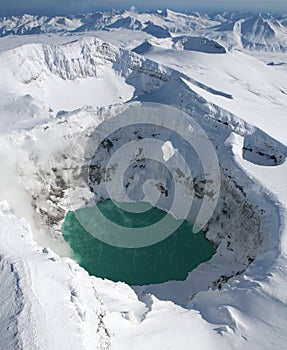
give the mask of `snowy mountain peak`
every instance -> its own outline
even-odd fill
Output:
[[[143,24],[137,19],[132,17],[132,16],[128,16],[123,18],[118,19],[107,27],[108,28],[124,28],[134,30],[139,30],[143,28]]]
[[[168,9],[166,10],[150,12],[135,12],[132,8],[131,10],[121,11],[99,12],[89,14],[70,16],[65,17],[61,16],[50,17],[42,16],[35,16],[27,14],[20,16],[4,17],[0,18],[0,36],[15,35],[25,35],[51,33],[83,33],[89,31],[105,30],[110,31],[122,29],[126,29],[136,31],[142,31],[157,38],[167,38],[173,35],[192,34],[192,36],[204,36],[222,43],[228,42],[230,46],[252,50],[267,51],[280,51],[285,52],[287,49],[287,39],[286,18],[283,16],[277,16],[266,13],[260,13],[257,15],[248,14],[244,15],[237,12],[227,13],[220,13],[210,16],[196,12],[188,13],[182,13],[173,11]]]
[[[270,14],[260,13],[261,14],[232,19],[224,21],[219,25],[215,27],[215,33],[211,33],[211,37],[218,40],[224,40],[232,44],[233,46],[246,49],[260,51],[280,51],[285,52],[287,49],[287,30],[280,22],[280,21]]]

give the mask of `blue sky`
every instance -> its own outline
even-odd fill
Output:
[[[190,10],[195,10],[207,12],[214,12],[222,10],[239,10],[244,11],[249,10],[256,11],[283,12],[287,13],[287,0],[214,0],[132,0],[134,1],[126,0],[7,0],[0,0],[0,15],[14,15],[22,13],[29,13],[50,15],[55,14],[68,14],[116,8],[129,8],[133,5],[139,10],[145,10],[159,8],[181,9]]]

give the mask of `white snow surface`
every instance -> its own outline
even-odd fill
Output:
[[[143,14],[127,11],[108,15],[85,15],[68,18],[37,18],[30,16],[1,19],[2,34],[34,34],[9,36],[0,39],[0,161],[1,165],[0,182],[0,350],[21,349],[190,349],[284,349],[287,345],[287,223],[287,133],[287,87],[286,83],[287,65],[266,65],[266,56],[246,50],[272,49],[267,58],[275,62],[282,60],[286,36],[283,18],[238,18],[234,15],[219,15],[212,17],[195,14],[189,15],[168,11]],[[218,151],[221,168],[226,182],[220,203],[227,203],[234,211],[229,219],[219,222],[234,229],[237,235],[231,242],[233,251],[228,249],[228,238],[215,235],[217,224],[212,222],[208,235],[219,246],[214,257],[191,272],[185,282],[171,281],[162,284],[136,287],[92,277],[68,257],[70,252],[59,231],[69,203],[77,207],[90,204],[91,194],[77,174],[85,163],[85,147],[87,139],[103,121],[116,117],[128,101],[139,104],[146,101],[175,105],[193,116],[207,132]],[[148,22],[161,27],[173,36],[194,35],[194,31],[204,32],[211,39],[226,43],[226,53],[196,52],[177,47],[173,38],[156,38],[142,31]],[[232,181],[247,193],[242,203],[231,200],[225,193],[235,188]],[[168,140],[161,149],[163,160],[170,161],[179,150]],[[244,222],[245,203],[254,206],[254,222],[249,217]],[[73,172],[73,183],[61,183],[56,174],[65,174]],[[250,265],[246,264],[246,248],[248,244],[255,259]],[[260,243],[255,235],[258,211],[264,213],[260,217]],[[237,34],[242,39],[242,29],[251,44],[234,43]],[[142,56],[128,50],[145,44]],[[206,27],[216,25],[220,34],[208,34]],[[226,31],[233,34],[222,40],[221,34]],[[260,37],[250,35],[257,33],[256,24],[260,29]],[[84,28],[90,28],[89,34],[83,34]],[[276,28],[276,33],[262,38]],[[55,217],[56,224],[48,221]],[[50,31],[59,34],[47,35]]]
[[[1,326],[1,349],[55,349],[59,348],[80,349],[109,349],[109,340],[102,319],[106,313],[106,309],[98,297],[93,279],[73,261],[68,259],[61,259],[50,250],[46,248],[41,248],[33,242],[31,231],[26,220],[9,217],[1,217],[1,289],[0,293],[1,299],[1,314],[0,318]]]

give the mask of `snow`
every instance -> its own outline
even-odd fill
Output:
[[[243,14],[238,12],[232,13],[222,13],[211,15],[201,14],[197,12],[185,14],[169,10],[144,13],[138,13],[132,9],[128,11],[120,11],[102,12],[80,15],[63,17],[61,16],[55,17],[35,16],[29,15],[6,17],[0,18],[0,36],[4,36],[16,34],[26,35],[59,33],[65,35],[97,31],[99,30],[103,31],[132,30],[133,32],[148,33],[153,36],[159,38],[166,38],[173,35],[190,34],[201,37],[204,36],[219,42],[225,46],[258,51],[278,51],[285,52],[287,48],[286,33],[286,19],[278,14]]]
[[[74,76],[70,77],[68,72],[65,73],[64,66],[62,72],[53,72],[53,65],[49,67],[49,55],[53,55],[48,46],[44,47],[35,45],[31,45],[24,48],[8,51],[8,55],[3,54],[2,62],[5,62],[1,69],[4,77],[7,76],[2,85],[5,89],[2,93],[16,94],[18,95],[25,91],[26,95],[30,96],[31,103],[36,105],[35,101],[42,106],[47,110],[51,109],[56,112],[61,109],[68,110],[73,110],[79,108],[84,105],[102,106],[124,101],[130,98],[133,94],[133,88],[126,85],[123,77],[118,73],[113,70],[112,65],[99,60],[97,70],[89,72],[83,72],[79,66],[78,79]],[[19,77],[9,72],[14,65],[14,71],[15,67],[25,61],[34,63],[26,63],[27,70],[22,70]],[[77,53],[75,57],[67,58],[74,62],[73,60],[79,60]],[[72,92],[78,90],[77,99],[72,96]],[[89,79],[81,79],[87,75]],[[13,109],[15,109],[15,103],[13,103]],[[50,67],[52,72],[48,72]],[[34,111],[34,115],[39,114]],[[63,78],[60,74],[64,74]]]
[[[174,155],[177,150],[175,149],[170,141],[166,141],[161,148],[163,153],[163,158],[166,162]]]
[[[1,19],[1,34],[15,33],[32,34],[1,37],[0,62],[0,161],[2,168],[0,175],[0,327],[1,349],[186,349],[192,346],[202,349],[270,349],[286,347],[287,277],[287,168],[286,109],[287,103],[286,64],[267,66],[270,61],[285,63],[286,29],[282,19],[264,15],[257,16],[181,14],[169,10],[150,13],[129,11],[54,18],[26,16]],[[120,122],[119,113],[130,111],[129,124],[138,123],[137,107],[144,108],[145,102],[176,106],[193,118],[206,133],[216,150],[221,170],[221,189],[217,207],[207,227],[207,236],[218,247],[212,259],[191,271],[185,281],[175,281],[138,287],[92,277],[69,257],[71,253],[60,232],[66,211],[92,204],[94,197],[83,174],[94,151],[94,146],[110,127]],[[153,124],[154,142],[137,141],[138,132],[148,136],[151,132],[148,126],[135,126],[115,132],[114,149],[121,149],[124,143],[141,144],[146,154],[174,167],[180,164],[180,154],[187,154],[194,171],[195,194],[207,194],[200,188],[198,160],[188,147],[183,149],[178,137]],[[156,183],[166,183],[165,173],[155,166],[149,170],[146,194],[156,197]],[[138,200],[143,190],[137,181],[143,173],[130,169],[123,181],[130,179],[128,193]],[[184,182],[174,175],[182,201],[174,214],[179,216],[191,197]],[[109,151],[103,147],[97,154],[100,169],[104,169],[110,158]],[[104,176],[95,188],[98,198],[107,198]],[[202,41],[213,47],[215,41],[225,47],[225,52],[204,49]],[[120,160],[128,161],[128,152],[113,160],[121,168]],[[175,129],[180,128],[180,121],[174,120]],[[152,122],[153,113],[145,112]],[[196,208],[202,203],[195,199]]]
[[[61,259],[48,249],[42,249],[33,242],[31,231],[28,224],[22,219],[13,218],[1,218],[1,221],[1,283],[1,348],[6,349],[15,349],[19,348],[32,349],[54,349],[58,347],[84,349],[107,349],[109,345],[109,338],[104,327],[101,323],[101,317],[106,311],[96,293],[92,281],[86,272],[69,259]],[[50,301],[53,294],[53,302]]]
[[[216,42],[203,37],[194,37],[184,36],[180,37],[180,36],[173,39],[174,45],[176,49],[181,49],[191,51],[196,51],[208,53],[226,53],[226,51],[223,46],[222,46]]]
[[[133,94],[133,88],[127,85],[122,77],[112,71],[112,70],[105,66],[102,71],[103,76],[97,79],[91,78],[79,79],[71,81],[65,81],[57,77],[50,79],[47,81],[44,80],[39,83],[30,84],[28,91],[43,104],[46,103],[53,111],[57,112],[60,110],[74,110],[84,105],[95,106],[105,106],[125,101],[131,98]],[[76,100],[73,96],[74,91],[78,91],[77,98]]]
[[[181,72],[192,79],[184,80],[191,89],[208,101],[213,103],[239,116],[251,124],[255,125],[273,137],[286,145],[286,135],[281,133],[286,123],[286,110],[287,96],[285,92],[287,88],[286,81],[280,70],[275,70],[254,58],[244,53],[237,51],[232,51],[225,54],[216,54],[211,57],[202,53],[172,50],[156,46],[152,46],[148,51],[143,53],[146,57],[169,66]],[[272,123],[266,123],[272,114],[277,116],[273,118]],[[213,93],[215,91],[221,91],[221,95]],[[232,98],[224,98],[224,95],[232,96]]]

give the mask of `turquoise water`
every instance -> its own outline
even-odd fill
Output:
[[[73,252],[73,258],[92,275],[117,281],[124,281],[131,285],[141,285],[164,282],[171,280],[186,280],[187,274],[201,263],[210,259],[214,252],[213,245],[205,237],[203,232],[193,233],[191,224],[184,220],[177,230],[165,239],[153,245],[140,248],[123,248],[107,244],[91,235],[81,224],[84,218],[90,219],[93,215],[93,208],[83,208],[73,212],[68,212],[62,229],[64,238],[69,244]],[[129,211],[118,208],[110,199],[97,204],[97,207],[105,217],[124,228],[135,228],[135,235],[137,232],[136,228],[145,227],[154,224],[166,216],[172,221],[176,221],[172,216],[161,210],[150,206],[149,210],[143,213],[137,213],[131,212],[139,203],[124,204],[125,208]],[[102,230],[100,234],[109,235],[108,226],[99,226],[96,230]],[[144,207],[148,203],[142,203]],[[79,223],[78,217],[82,218]]]

